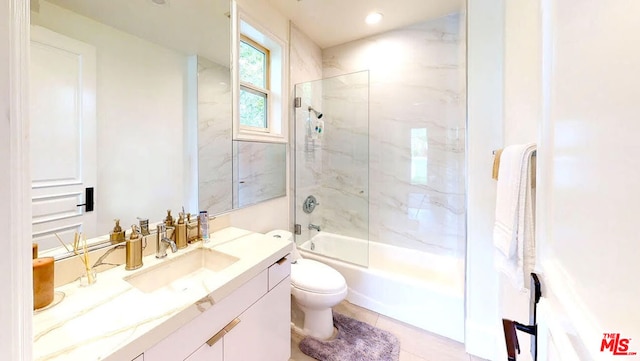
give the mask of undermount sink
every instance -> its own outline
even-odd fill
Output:
[[[199,282],[207,277],[213,276],[234,263],[240,259],[233,256],[210,249],[206,248],[200,248],[170,259],[165,260],[160,263],[123,279],[136,288],[145,293],[150,293],[164,287],[170,286],[180,290],[180,288],[187,288],[189,281],[194,281]]]

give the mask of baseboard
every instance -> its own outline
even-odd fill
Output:
[[[472,355],[489,360],[498,360],[496,351],[499,344],[499,339],[498,328],[479,324],[470,319],[466,319],[465,324],[465,346],[466,352]]]

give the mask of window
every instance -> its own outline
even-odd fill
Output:
[[[411,131],[411,185],[428,185],[428,145],[427,128],[413,128]]]
[[[239,8],[232,22],[234,40],[233,63],[233,79],[234,85],[233,94],[233,140],[239,140],[286,143],[287,139],[287,132],[288,106],[286,94],[288,80],[286,72],[288,68],[286,51],[287,47],[286,42],[252,20]]]
[[[239,98],[239,118],[240,126],[255,131],[269,131],[270,127],[269,113],[270,55],[269,50],[244,35],[240,39],[239,68],[240,91]]]

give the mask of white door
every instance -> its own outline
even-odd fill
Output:
[[[39,244],[40,250],[59,246],[55,232],[68,242],[73,240],[73,232],[82,232],[88,237],[95,237],[96,211],[88,212],[86,206],[78,206],[86,203],[86,188],[96,188],[96,51],[94,47],[38,26],[31,26],[30,90],[31,156],[33,224],[33,241]]]

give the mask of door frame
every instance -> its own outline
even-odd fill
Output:
[[[0,169],[6,169],[10,171],[0,173],[0,217],[0,227],[3,231],[4,246],[0,255],[0,262],[3,270],[0,274],[0,293],[5,307],[0,308],[0,359],[27,361],[32,359],[32,316],[33,308],[31,255],[30,238],[31,231],[30,178],[28,101],[29,28],[30,24],[30,3],[26,0],[9,0],[0,5],[0,24],[7,24],[0,27],[0,38],[9,40],[0,44],[0,105],[0,154],[5,154],[0,159]]]

